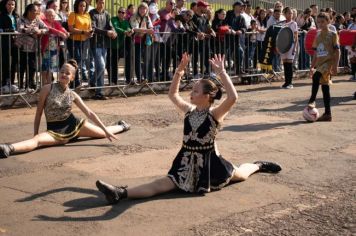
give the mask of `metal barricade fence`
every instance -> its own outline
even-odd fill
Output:
[[[192,33],[178,33],[166,32],[140,38],[128,37],[123,37],[118,41],[111,40],[107,48],[101,49],[90,43],[91,38],[84,41],[75,41],[71,39],[62,40],[52,35],[46,35],[48,42],[46,48],[42,48],[42,37],[36,39],[36,51],[27,51],[17,47],[15,43],[15,38],[20,38],[26,35],[17,33],[0,33],[0,87],[0,98],[6,96],[13,96],[22,98],[27,103],[23,95],[38,91],[42,85],[50,83],[58,77],[58,72],[61,65],[70,58],[74,58],[79,66],[75,81],[71,85],[72,89],[78,88],[92,90],[99,92],[108,87],[117,88],[126,96],[122,88],[133,85],[147,86],[154,93],[150,85],[170,82],[184,52],[188,52],[191,56],[191,62],[186,72],[184,79],[188,81],[206,76],[213,76],[208,59],[215,54],[225,54],[227,71],[230,76],[247,79],[256,78],[265,78],[266,71],[262,71],[258,65],[258,58],[261,52],[262,42],[257,39],[257,32],[248,32],[240,36],[228,34],[202,38]],[[299,51],[295,61],[295,72],[301,72],[309,70],[311,57],[306,54],[304,46],[305,32],[301,32],[299,39]],[[344,53],[340,65],[347,66],[347,53]]]

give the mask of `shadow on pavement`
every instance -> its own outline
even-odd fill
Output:
[[[251,124],[237,125],[233,125],[227,126],[222,129],[222,131],[243,132],[256,132],[266,130],[276,129],[281,128],[287,126],[294,126],[302,124],[308,124],[308,122],[304,121],[292,121],[294,122],[290,122],[270,123],[261,123]]]
[[[74,192],[91,195],[93,196],[90,196],[76,199],[65,202],[61,205],[68,208],[63,212],[75,212],[84,211],[92,209],[110,206],[111,208],[102,215],[77,217],[68,216],[54,217],[46,215],[38,215],[34,217],[33,221],[99,221],[103,221],[110,220],[119,216],[127,210],[135,205],[144,203],[150,201],[169,199],[184,198],[202,197],[204,195],[192,194],[183,192],[179,190],[173,191],[170,193],[155,197],[145,199],[135,200],[122,200],[119,204],[115,205],[108,205],[104,196],[104,195],[97,190],[93,189],[89,189],[76,187],[65,187],[51,190],[45,192],[34,194],[28,197],[16,200],[15,202],[24,202],[33,201],[39,198],[45,197],[49,195],[61,192]]]
[[[275,112],[279,111],[288,112],[294,112],[298,111],[302,112],[303,110],[307,105],[309,100],[308,99],[306,100],[305,100],[293,102],[292,101],[293,105],[287,107],[270,109],[259,109],[258,112]],[[343,97],[331,97],[331,108],[332,110],[333,106],[338,106],[343,105],[341,106],[350,105],[356,105],[354,104],[343,104],[345,103],[353,100],[353,97],[351,96],[347,96]],[[322,108],[324,107],[322,98],[318,98],[316,101],[316,102],[318,108]]]

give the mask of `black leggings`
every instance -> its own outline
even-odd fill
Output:
[[[319,71],[315,72],[313,76],[312,93],[310,98],[309,103],[315,102],[319,87],[320,83],[320,79],[322,78],[322,75]],[[330,89],[329,85],[323,85],[321,86],[322,88],[323,98],[325,110],[325,114],[331,114],[330,101],[331,100],[330,95]]]
[[[284,67],[285,83],[285,85],[292,85],[293,73],[293,64],[291,63],[285,62],[283,63]]]

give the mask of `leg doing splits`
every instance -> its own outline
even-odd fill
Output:
[[[117,204],[121,200],[128,198],[133,199],[142,198],[146,198],[169,192],[177,188],[177,187],[169,177],[163,177],[146,184],[143,184],[133,188],[129,188],[126,186],[122,186],[118,187],[104,182],[100,180],[96,181],[96,185],[99,191],[104,194],[109,204]],[[250,175],[256,172],[262,172],[275,173],[280,172],[281,168],[278,164],[271,162],[261,161],[257,161],[252,164],[249,163],[243,164],[239,167],[235,167],[234,175],[231,180],[232,182],[242,181],[246,180]]]
[[[34,136],[33,138],[27,140],[12,144],[0,144],[0,158],[6,158],[13,154],[28,152],[32,151],[39,147],[51,146],[60,145],[66,144],[69,140],[68,139],[64,140],[60,140],[56,139],[47,132],[45,132]],[[86,121],[81,128],[77,136],[78,137],[103,138],[106,138],[104,131],[100,128]],[[117,125],[107,127],[108,130],[115,134],[126,131],[130,129],[130,125],[124,121],[120,120]]]

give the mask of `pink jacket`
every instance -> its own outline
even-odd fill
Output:
[[[53,25],[50,23],[45,19],[42,21],[45,23],[49,30],[48,34],[47,34],[42,37],[41,44],[41,51],[43,52],[47,49],[49,42],[49,36],[50,34],[58,36],[60,32],[64,33],[68,33],[67,32],[62,26],[60,22],[56,21],[53,22]]]

